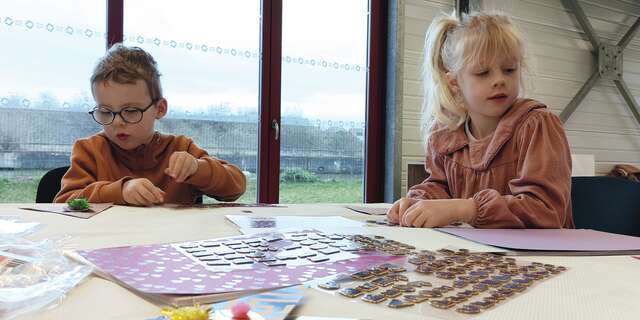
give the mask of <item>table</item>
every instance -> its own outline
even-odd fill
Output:
[[[284,207],[236,208],[189,208],[179,209],[164,207],[145,208],[117,206],[87,220],[52,214],[19,210],[20,204],[0,204],[0,214],[18,214],[26,221],[36,221],[43,224],[42,228],[32,236],[39,238],[66,238],[67,248],[80,249],[93,249],[107,247],[172,242],[230,236],[240,234],[233,224],[225,219],[226,214],[271,215],[301,215],[310,216],[337,215],[363,221],[373,217],[347,210],[343,205],[327,204],[289,205]],[[570,269],[558,277],[540,283],[520,297],[513,299],[479,315],[479,319],[634,319],[640,315],[640,260],[627,256],[583,257],[561,257],[538,256],[525,258],[529,260],[566,266]],[[160,307],[144,300],[133,293],[113,283],[91,275],[70,292],[57,307],[24,316],[19,319],[145,319],[160,315]],[[395,310],[374,305],[356,304],[342,297],[334,297],[313,289],[306,289],[304,303],[294,312],[298,315],[367,319],[425,319],[418,316]],[[486,251],[490,248],[432,230],[391,227],[368,226],[360,228],[359,232],[380,234],[388,238],[413,244],[420,249],[437,249],[448,245]],[[248,209],[253,213],[242,213]]]

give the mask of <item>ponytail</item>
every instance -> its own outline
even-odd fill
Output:
[[[433,129],[436,123],[440,123],[449,128],[453,128],[463,123],[466,117],[466,112],[458,102],[455,94],[449,87],[446,74],[450,71],[450,66],[446,62],[450,61],[451,52],[453,48],[447,48],[445,44],[447,40],[460,24],[455,14],[443,15],[435,18],[427,30],[425,42],[424,78],[424,91],[425,97],[423,101],[421,127],[424,137]]]

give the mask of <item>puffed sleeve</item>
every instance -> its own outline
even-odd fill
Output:
[[[571,214],[571,160],[568,142],[560,120],[555,114],[547,111],[533,112],[517,130],[513,138],[517,139],[518,165],[518,177],[507,182],[511,195],[500,195],[498,191],[491,189],[480,190],[473,197],[477,207],[477,215],[470,223],[476,227],[489,228],[552,228],[573,227],[573,220]]]

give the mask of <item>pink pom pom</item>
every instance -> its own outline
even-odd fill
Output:
[[[231,308],[233,319],[249,319],[248,313],[251,309],[250,305],[244,302],[238,302]]]

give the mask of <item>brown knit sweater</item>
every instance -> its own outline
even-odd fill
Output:
[[[210,156],[188,137],[157,134],[149,144],[140,146],[134,150],[124,150],[109,141],[103,132],[87,138],[77,140],[73,147],[70,170],[63,177],[61,190],[55,197],[54,202],[64,202],[74,198],[85,197],[91,202],[98,203],[112,202],[116,204],[125,204],[122,193],[122,185],[128,180],[136,178],[146,178],[165,192],[165,203],[193,204],[196,198],[203,194],[224,201],[234,201],[246,191],[246,177],[236,166]],[[178,183],[163,172],[168,166],[170,156],[176,151],[185,151],[197,158],[198,170],[183,183]]]

